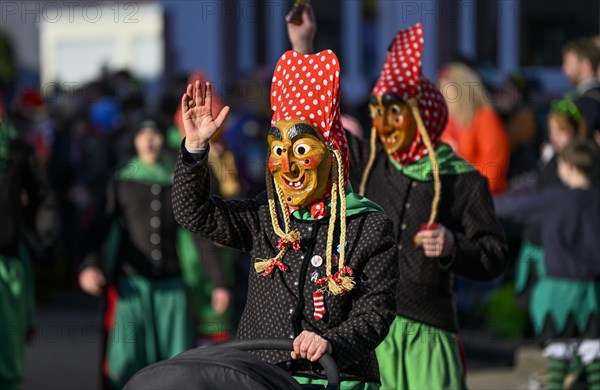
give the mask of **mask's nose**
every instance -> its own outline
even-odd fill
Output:
[[[289,158],[287,152],[288,151],[285,151],[282,156],[281,162],[282,166],[282,169],[283,173],[290,173],[290,165]]]

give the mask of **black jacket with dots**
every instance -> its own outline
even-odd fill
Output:
[[[353,269],[356,283],[354,290],[343,296],[325,296],[326,314],[322,320],[314,320],[313,292],[319,287],[311,279],[315,272],[324,277],[325,263],[315,268],[310,259],[317,255],[325,259],[328,221],[302,221],[292,218],[291,227],[301,233],[301,250],[288,252],[282,260],[290,268],[287,273],[277,269],[268,277],[258,274],[252,269],[250,273],[247,302],[236,336],[240,339],[293,339],[304,330],[315,332],[326,338],[332,345],[334,358],[340,367],[343,379],[379,381],[379,371],[374,350],[385,337],[394,318],[395,290],[398,277],[397,248],[394,241],[392,222],[383,213],[371,212],[347,218],[347,264]],[[174,213],[178,222],[192,232],[221,244],[249,252],[253,259],[274,257],[278,252],[276,248],[278,237],[273,230],[267,200],[264,193],[252,199],[226,201],[210,195],[209,183],[210,177],[206,154],[191,156],[183,145],[176,167],[173,194]],[[300,361],[290,362],[290,351],[256,351],[260,358],[288,369],[292,373],[315,377],[323,376],[318,365]]]
[[[378,142],[376,158],[366,188],[366,196],[383,207],[388,217],[393,220],[395,237],[399,252],[400,279],[397,292],[397,315],[453,332],[459,331],[454,299],[453,274],[480,281],[490,280],[502,274],[508,263],[508,249],[502,228],[497,219],[487,180],[477,172],[454,175],[442,175],[441,198],[436,221],[453,232],[455,239],[455,249],[449,258],[434,259],[425,257],[423,251],[414,245],[414,237],[419,232],[421,224],[426,224],[429,218],[434,191],[433,181],[421,182],[404,175],[393,166],[386,153]],[[369,143],[348,134],[351,162],[351,184],[358,189],[370,152]]]

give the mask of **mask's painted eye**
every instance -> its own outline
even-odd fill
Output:
[[[396,105],[393,105],[391,108],[391,112],[396,115],[400,113],[400,107]]]
[[[278,145],[273,148],[273,153],[278,156],[281,156],[283,152],[283,147]]]
[[[294,149],[295,154],[298,155],[303,155],[309,152],[312,149],[307,144],[301,143],[302,144],[297,144]]]

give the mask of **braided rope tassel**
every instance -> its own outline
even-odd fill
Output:
[[[345,266],[346,219],[346,201],[344,187],[344,170],[341,155],[338,150],[332,150],[337,164],[332,175],[337,177],[332,183],[332,196],[330,221],[328,229],[326,264],[326,277],[320,280],[320,284],[326,284],[327,291],[332,295],[342,295],[352,290],[355,284],[354,279],[352,276],[353,272],[350,267]],[[333,238],[335,227],[335,221],[337,213],[337,207],[338,195],[340,199],[340,255],[338,261],[338,271],[332,275],[332,255]]]
[[[434,197],[432,202],[432,206],[428,223],[429,226],[434,223],[437,216],[438,207],[441,197],[441,183],[439,171],[439,167],[435,153],[430,139],[424,124],[418,108],[418,103],[416,98],[412,98],[407,102],[411,108],[414,117],[417,123],[417,128],[428,151],[429,157],[431,161],[434,179]]]
[[[376,158],[376,143],[377,135],[376,128],[373,126],[371,130],[370,143],[370,152],[368,161],[362,176],[361,181],[359,188],[359,195],[365,196],[367,183]]]
[[[283,272],[289,271],[289,267],[282,261],[290,246],[295,250],[299,250],[301,235],[297,230],[290,231],[290,219],[289,214],[285,209],[285,204],[283,200],[283,193],[280,188],[276,186],[269,171],[266,171],[266,177],[269,211],[270,213],[272,226],[276,235],[280,237],[277,247],[280,251],[274,258],[266,259],[258,259],[254,264],[255,272],[264,274],[262,276],[269,276],[277,268]],[[277,215],[277,200],[281,206],[284,222],[284,227],[285,231],[280,227]],[[275,190],[277,193],[277,198],[275,198]]]

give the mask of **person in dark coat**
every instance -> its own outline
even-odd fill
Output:
[[[481,281],[490,280],[501,275],[507,265],[508,250],[502,228],[496,218],[487,180],[478,173],[473,166],[456,156],[449,146],[439,140],[447,121],[447,107],[440,92],[421,72],[423,28],[418,24],[408,29],[398,32],[390,47],[379,79],[373,91],[370,105],[373,122],[370,143],[347,134],[350,152],[351,182],[359,192],[380,204],[394,224],[394,239],[399,251],[400,280],[397,289],[396,318],[388,336],[377,350],[384,389],[425,388],[461,388],[465,386],[464,368],[459,355],[458,326],[453,287],[454,274]],[[310,29],[315,25],[308,12],[300,27],[287,24],[293,48],[312,48]]]
[[[579,358],[583,365],[590,390],[600,388],[600,283],[600,242],[597,238],[597,233],[600,228],[600,191],[592,185],[599,162],[598,147],[590,140],[573,140],[558,153],[558,174],[563,185],[549,186],[519,193],[508,194],[494,198],[498,215],[513,222],[535,224],[539,227],[543,254],[531,263],[536,276],[536,282],[531,288],[529,311],[534,327],[534,331],[544,344],[544,356],[549,359],[549,389],[565,389],[564,381],[570,366]]]
[[[346,139],[340,123],[339,102],[339,61],[331,50],[311,55],[302,55],[293,51],[285,52],[277,62],[271,89],[272,120],[268,138],[269,152],[267,163],[267,192],[252,199],[226,201],[209,195],[208,142],[228,114],[228,106],[215,117],[211,112],[211,88],[208,82],[204,94],[199,82],[189,86],[182,99],[186,135],[176,167],[173,197],[173,206],[177,220],[193,233],[250,253],[255,264],[249,278],[248,300],[237,333],[238,339],[287,338],[294,340],[294,352],[258,351],[257,355],[263,360],[280,366],[292,373],[302,383],[322,383],[323,375],[316,361],[326,352],[331,353],[341,370],[343,388],[371,388],[379,383],[379,369],[374,350],[387,334],[394,317],[395,290],[398,277],[397,254],[391,222],[374,203],[352,192],[347,179],[349,158]]]

